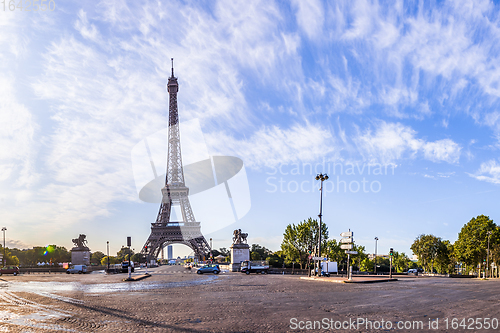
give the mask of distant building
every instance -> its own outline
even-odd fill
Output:
[[[390,256],[389,255],[381,254],[377,254],[377,258],[382,258],[389,259]],[[368,258],[369,260],[373,260],[375,258],[375,254],[368,254]]]
[[[171,245],[167,246],[167,259],[173,259],[173,247],[174,246]]]

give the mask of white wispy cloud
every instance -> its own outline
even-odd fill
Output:
[[[488,161],[481,164],[479,169],[473,174],[469,174],[470,176],[479,180],[489,182],[495,184],[500,184],[500,165],[495,159]]]
[[[292,3],[294,8],[296,9],[296,16],[297,22],[300,27],[306,34],[310,39],[316,39],[321,36],[324,20],[324,11],[323,4],[318,0],[304,1],[294,0]]]
[[[275,126],[264,127],[254,133],[251,137],[239,140],[222,133],[210,133],[205,136],[210,150],[217,154],[233,155],[241,157],[247,166],[258,169],[263,167],[296,162],[305,162],[312,161],[334,152],[338,149],[335,144],[335,140],[331,132],[320,125],[308,124],[300,125],[296,124],[289,128],[285,129]]]
[[[35,170],[34,166],[36,155],[35,131],[37,130],[37,126],[29,109],[15,97],[18,92],[13,88],[16,82],[14,78],[0,77],[0,119],[0,181],[9,179],[10,178],[17,187],[32,186],[37,180],[39,175]]]
[[[461,150],[461,146],[449,139],[445,139],[429,142],[417,137],[417,132],[411,128],[400,123],[388,123],[384,121],[380,121],[374,131],[369,128],[355,138],[354,141],[364,158],[370,161],[387,164],[393,163],[402,158],[413,158],[417,157],[419,153],[423,153],[424,158],[434,162],[439,162],[458,163]]]

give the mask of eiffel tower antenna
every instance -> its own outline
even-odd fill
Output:
[[[181,150],[178,112],[177,101],[177,95],[179,86],[176,77],[174,77],[173,58],[171,58],[172,64],[172,76],[168,79],[167,90],[169,94],[169,123],[167,164],[165,186],[162,190],[162,201],[156,222],[151,224],[151,233],[142,250],[141,253],[148,255],[148,260],[150,257],[157,258],[160,252],[164,247],[174,243],[180,243],[189,246],[194,252],[197,259],[204,260],[210,252],[210,247],[201,232],[200,222],[196,222],[188,197],[189,189],[185,184],[183,170]],[[171,214],[172,206],[179,206],[183,218],[178,221],[171,221]]]

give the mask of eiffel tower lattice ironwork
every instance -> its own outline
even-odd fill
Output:
[[[210,248],[205,238],[201,232],[200,222],[196,222],[188,197],[189,192],[189,188],[185,186],[181,152],[179,122],[177,102],[178,83],[176,77],[174,77],[173,60],[172,58],[172,74],[168,81],[167,88],[169,95],[169,117],[168,148],[166,178],[165,186],[162,190],[162,200],[156,222],[151,224],[151,233],[141,252],[149,257],[157,258],[162,248],[173,243],[179,243],[189,246],[194,252],[196,257],[201,260],[210,253]],[[182,221],[170,221],[171,210],[174,205],[179,205],[182,216]]]

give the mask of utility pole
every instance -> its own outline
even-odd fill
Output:
[[[375,276],[377,274],[376,269],[377,265],[376,267],[377,251],[377,245],[378,237],[373,238],[375,239],[375,249],[374,264],[374,272]]]
[[[7,229],[8,228],[4,227],[1,229],[3,232],[3,248],[4,252],[3,257],[3,267],[5,267],[6,263],[6,256],[5,239],[5,232]]]
[[[320,195],[320,210],[319,219],[318,238],[318,257],[321,257],[321,237],[322,217],[322,206],[323,186],[323,181],[327,180],[329,178],[327,174],[321,174],[321,173],[317,175],[315,179],[321,181],[321,185],[320,190],[321,194]],[[321,276],[321,260],[318,260],[318,276]]]
[[[492,231],[488,231],[487,233],[488,237],[488,243],[487,260],[487,274],[486,278],[489,278],[490,276],[489,265],[490,249],[490,237],[492,233]]]
[[[393,248],[390,248],[390,279],[392,279],[392,266],[393,252]]]
[[[107,273],[109,273],[110,266],[109,257],[109,241],[107,241]]]

